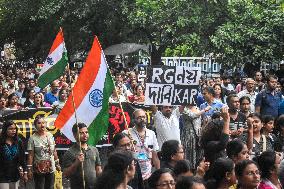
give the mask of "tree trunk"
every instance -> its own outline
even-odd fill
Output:
[[[260,70],[260,63],[258,63],[255,65],[254,65],[250,62],[246,62],[243,70],[247,75],[248,77],[252,77],[253,79],[255,72]]]

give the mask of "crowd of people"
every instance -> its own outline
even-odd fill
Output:
[[[44,117],[39,116],[33,121],[37,131],[29,138],[26,150],[18,134],[16,124],[11,120],[4,121],[0,138],[0,189],[18,188],[19,180],[27,181],[33,179],[37,189],[54,188],[54,172],[62,170],[63,176],[70,179],[70,188],[75,189],[81,188],[112,189],[156,189],[165,188],[188,189],[200,189],[204,188],[213,189],[281,189],[284,183],[284,161],[282,161],[284,146],[284,94],[284,79],[273,74],[265,76],[258,70],[254,76],[244,78],[237,83],[231,78],[225,75],[221,77],[201,79],[197,100],[191,104],[176,106],[151,106],[153,121],[153,126],[149,128],[145,109],[137,109],[133,112],[132,119],[133,127],[116,134],[113,139],[113,151],[108,157],[106,165],[102,163],[98,149],[87,144],[89,136],[87,125],[80,123],[74,125],[72,131],[76,142],[65,153],[62,158],[58,157],[53,136],[46,129],[46,122]],[[71,70],[52,83],[46,89],[41,89],[36,85],[38,73],[35,69],[8,69],[2,68],[0,75],[0,114],[5,115],[5,110],[20,110],[24,108],[34,108],[47,107],[54,108],[59,111],[63,107],[79,73],[78,69]],[[145,100],[145,82],[137,80],[137,73],[128,69],[120,70],[111,69],[115,85],[115,89],[109,100],[110,103],[126,102],[143,105]],[[25,151],[29,152],[26,159],[24,155]]]

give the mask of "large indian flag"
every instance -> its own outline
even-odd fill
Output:
[[[63,34],[63,32],[61,28],[57,35],[55,39],[48,55],[40,72],[38,83],[39,87],[43,89],[45,87],[52,82],[60,77],[64,72],[68,62],[67,53],[65,46]]]
[[[74,106],[72,100],[72,93],[68,98],[67,102],[63,108],[60,112],[55,122],[55,127],[59,128],[64,135],[71,140],[75,141],[74,137],[72,133],[72,128],[76,121],[76,117],[77,115],[78,122],[84,123],[88,126],[89,136],[89,144],[95,145],[101,138],[106,132],[108,127],[109,121],[109,98],[111,94],[114,89],[114,84],[111,76],[102,50],[97,37],[95,37],[91,50],[86,60],[86,62],[81,72],[73,89],[74,102]],[[76,112],[76,116],[75,113],[74,107],[75,105]]]

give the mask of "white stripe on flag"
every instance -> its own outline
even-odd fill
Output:
[[[40,75],[44,74],[47,70],[48,70],[62,58],[63,53],[65,50],[64,46],[64,42],[62,43],[50,54],[49,54],[47,58],[50,58],[52,59],[53,63],[52,65],[51,65],[47,63],[47,59],[45,61],[41,71],[40,70]]]

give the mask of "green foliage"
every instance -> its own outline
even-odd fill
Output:
[[[0,3],[1,12],[0,21],[2,26],[0,33],[0,44],[13,42],[17,50],[16,55],[18,59],[26,60],[32,58],[39,62],[43,61],[46,57],[52,42],[56,34],[59,30],[59,26],[64,28],[65,40],[69,55],[84,54],[86,55],[89,50],[95,34],[99,37],[104,47],[124,41],[126,37],[128,28],[121,10],[121,3],[117,1],[81,0],[2,0]],[[76,61],[73,55],[70,59]],[[78,60],[84,60],[83,56]]]
[[[261,62],[270,63],[279,62],[283,57],[284,37],[283,33],[284,27],[284,12],[280,9],[280,4],[275,1],[259,1],[237,0],[233,0],[228,7],[229,17],[226,23],[219,27],[215,34],[210,37],[214,47],[215,54],[219,55],[219,61],[229,64],[234,64],[232,65],[251,63],[259,66]]]
[[[151,57],[154,64],[159,63],[161,56],[199,56],[213,52],[219,57],[219,61],[232,64],[245,63],[273,62],[283,59],[283,31],[284,27],[283,14],[283,0],[254,1],[250,0],[214,0],[210,1],[198,0],[191,1],[185,0],[123,0],[119,1],[103,0],[0,0],[0,45],[9,42],[13,42],[17,49],[16,54],[17,58],[24,60],[31,58],[39,62],[45,59],[54,38],[60,27],[63,27],[67,48],[70,55],[87,54],[95,34],[100,38],[103,48],[115,44],[125,42],[147,43],[151,45],[152,52]],[[72,55],[71,60],[77,61]],[[85,57],[80,57],[82,61]]]
[[[181,57],[200,56],[201,52],[200,51],[199,52],[197,47],[201,46],[201,41],[200,36],[195,33],[191,33],[193,34],[189,34],[185,37],[184,38],[184,42],[183,40],[182,44],[178,45],[174,48],[167,48],[165,51],[164,56],[176,56]]]
[[[195,0],[197,1],[175,0],[162,0],[158,1],[154,0],[134,0],[130,5],[128,0],[123,2],[127,4],[123,9],[125,14],[131,24],[133,30],[136,31],[136,36],[140,36],[139,40],[145,43],[150,43],[152,47],[152,52],[159,56],[160,56],[165,52],[166,55],[186,54],[187,55],[202,55],[206,50],[209,44],[209,34],[213,34],[217,25],[223,22],[227,11],[222,11],[227,4],[227,1],[220,0],[216,2],[214,1],[203,1]],[[153,63],[159,63],[153,61],[153,55],[152,58]],[[158,57],[155,61],[159,61]],[[141,35],[137,35],[138,32]]]

